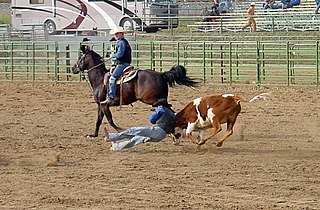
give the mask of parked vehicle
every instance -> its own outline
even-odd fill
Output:
[[[19,30],[28,29],[35,25],[44,25],[49,33],[53,33],[58,31],[93,30],[109,30],[121,26],[127,30],[134,30],[138,29],[150,32],[154,32],[161,28],[173,27],[174,28],[178,26],[178,21],[177,17],[178,11],[178,5],[176,0],[67,0],[12,0],[12,27]]]

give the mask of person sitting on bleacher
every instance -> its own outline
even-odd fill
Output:
[[[291,7],[296,6],[300,4],[301,0],[281,0],[281,1],[284,5],[283,9],[284,8],[293,8]]]
[[[301,0],[281,0],[281,2],[277,2],[273,1],[274,3],[273,2],[272,6],[268,6],[267,2],[273,0],[266,0],[264,4],[263,10],[264,9],[270,9],[268,8],[276,9],[280,9],[293,8],[291,7],[296,6],[300,4],[301,2]]]
[[[220,16],[220,14],[218,6],[215,4],[211,7],[210,17],[211,16]],[[211,18],[211,22],[216,22],[216,19],[215,18]]]
[[[208,10],[206,6],[202,12],[201,11],[202,16],[206,16],[204,19],[203,17],[203,21],[206,22],[216,22],[216,19],[215,19],[211,17],[207,17],[208,16],[219,16],[220,14],[219,10],[216,4],[215,4],[211,7],[211,11]]]
[[[293,6],[297,6],[300,5],[301,1],[302,0],[291,0],[291,4],[292,2]]]
[[[210,18],[207,17],[210,16],[210,10],[209,12],[208,7],[206,7],[201,11],[201,15],[204,16],[203,21],[204,22],[210,22]]]
[[[320,5],[320,0],[315,0],[316,4],[316,8],[315,13],[318,14],[319,13]]]
[[[263,9],[274,9],[276,5],[275,2],[275,0],[265,0],[265,2],[263,4]]]

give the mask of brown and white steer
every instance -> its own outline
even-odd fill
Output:
[[[175,121],[175,128],[186,129],[186,136],[194,143],[200,145],[204,144],[207,140],[215,135],[222,130],[221,124],[227,123],[227,130],[223,136],[216,144],[217,147],[221,147],[225,139],[226,139],[233,134],[233,128],[235,124],[237,117],[240,113],[241,109],[240,101],[246,101],[241,98],[232,94],[225,94],[221,95],[212,95],[198,98],[187,104],[184,109],[177,113]],[[260,99],[264,99],[268,93],[263,93],[254,97],[246,102],[251,102]],[[192,131],[199,131],[199,134],[197,138],[192,135]],[[173,136],[179,137],[181,136],[177,130]],[[210,128],[212,128],[209,132],[205,134],[205,131]]]

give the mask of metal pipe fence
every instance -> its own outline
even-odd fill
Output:
[[[195,41],[156,41],[132,42],[133,48],[133,65],[138,68],[143,69],[150,69],[161,72],[169,70],[174,65],[180,64],[187,68],[189,76],[201,80],[204,84],[251,85],[304,86],[302,85],[319,86],[319,41],[307,41],[303,40],[287,41],[280,40],[278,41],[241,41],[237,42],[225,41],[203,41],[199,42]],[[77,82],[81,81],[81,76],[72,74],[71,68],[78,58],[80,42],[47,42],[39,41],[37,42],[0,42],[0,81],[9,81],[56,82]],[[110,42],[92,42],[93,48],[96,51],[103,57],[107,54]]]

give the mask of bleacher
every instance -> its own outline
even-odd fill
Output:
[[[300,4],[291,8],[281,9],[270,9],[264,10],[262,3],[256,4],[255,11],[255,18],[257,25],[257,31],[320,31],[320,15],[315,14],[315,4],[314,0],[302,0]],[[221,33],[229,31],[241,31],[242,26],[247,23],[247,18],[246,11],[251,2],[247,1],[238,3],[232,7],[232,12],[220,15],[222,16],[212,17],[216,19],[216,22],[197,22],[188,25],[191,32],[212,32],[217,31]],[[250,32],[250,27],[245,30]]]

